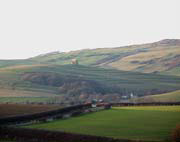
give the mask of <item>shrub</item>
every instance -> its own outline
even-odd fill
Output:
[[[180,142],[180,124],[179,124],[177,126],[176,124],[176,128],[173,130],[172,137],[173,141],[176,142]]]

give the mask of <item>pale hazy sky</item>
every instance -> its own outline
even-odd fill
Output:
[[[117,47],[125,45],[151,42],[167,38],[180,38],[180,0],[0,0],[0,59],[18,59],[31,57],[40,54],[55,51],[67,51],[88,48]]]

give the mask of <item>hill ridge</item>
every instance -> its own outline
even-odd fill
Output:
[[[0,60],[0,69],[7,66],[18,65],[41,64],[52,64],[59,65],[70,64],[72,59],[76,58],[79,62],[79,64],[84,65],[99,67],[106,68],[111,68],[120,70],[137,72],[162,74],[168,74],[180,76],[180,72],[178,72],[180,63],[180,39],[166,39],[151,43],[131,45],[118,47],[108,48],[85,49],[67,52],[51,52],[46,54],[42,54],[25,60]]]

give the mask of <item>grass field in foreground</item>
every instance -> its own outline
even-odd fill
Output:
[[[175,107],[170,106],[164,107],[155,106],[153,107],[125,107],[113,108],[109,110],[93,113],[72,118],[64,120],[58,120],[53,122],[28,126],[32,128],[37,128],[53,130],[57,130],[70,132],[77,133],[93,135],[104,136],[118,138],[132,139],[151,140],[163,141],[169,138],[172,130],[174,129],[177,123],[180,123],[180,112],[177,112],[180,110],[180,106]]]

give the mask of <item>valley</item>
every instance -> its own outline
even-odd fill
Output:
[[[126,141],[157,142],[171,141],[173,131],[180,121],[179,109],[180,95],[180,73],[179,69],[180,61],[180,39],[166,39],[161,41],[139,45],[133,45],[120,47],[110,48],[87,49],[68,52],[53,52],[22,60],[0,60],[0,117],[6,120],[15,122],[14,129],[30,137],[30,134],[48,133],[51,139],[56,133],[62,137],[67,134],[71,141],[77,138],[80,142],[85,138],[89,141],[95,142],[102,138],[108,141]],[[6,140],[15,141],[12,128],[12,134],[8,128],[7,133],[13,135],[13,139],[7,139]],[[25,122],[22,127],[18,127],[20,123],[19,118]],[[100,108],[107,105],[109,106],[119,104],[118,106],[108,107]],[[90,105],[95,102],[97,105]],[[86,110],[87,105],[89,110]],[[4,132],[0,131],[0,134]]]
[[[0,69],[0,84],[1,96],[3,99],[13,97],[30,97],[35,98],[35,97],[44,99],[50,97],[57,98],[53,100],[60,100],[60,102],[66,102],[74,104],[77,103],[81,103],[89,101],[93,99],[102,99],[108,102],[120,102],[123,95],[126,95],[128,99],[132,93],[138,97],[155,94],[168,92],[180,89],[180,77],[174,76],[153,74],[149,74],[134,72],[125,71],[121,71],[114,69],[106,69],[94,67],[79,65],[50,65],[29,65],[23,66],[21,65],[3,68]]]

